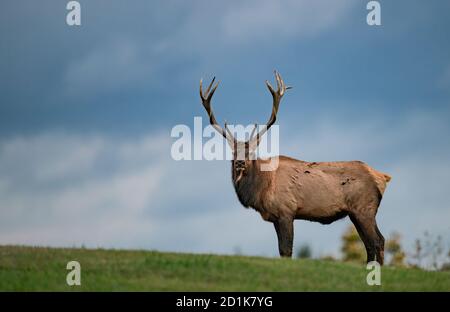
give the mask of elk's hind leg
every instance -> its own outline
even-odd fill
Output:
[[[384,261],[384,252],[385,240],[378,227],[375,222],[375,228],[379,239],[377,249],[377,261],[381,264],[379,265],[383,265]]]
[[[293,219],[289,218],[281,218],[274,221],[274,224],[278,239],[278,243],[279,251],[281,257],[292,257],[293,241]]]

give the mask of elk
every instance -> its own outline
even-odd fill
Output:
[[[205,91],[200,80],[200,97],[210,120],[210,124],[227,140],[233,152],[232,169],[232,182],[239,201],[244,207],[256,209],[263,219],[274,224],[278,240],[279,253],[281,257],[291,257],[293,245],[293,220],[299,219],[329,224],[344,217],[349,216],[364,244],[367,254],[367,262],[376,261],[382,265],[384,260],[384,238],[377,226],[375,217],[387,184],[391,178],[388,174],[377,171],[361,161],[310,162],[277,155],[277,166],[273,171],[262,170],[262,166],[266,165],[273,160],[253,157],[262,137],[275,122],[280,102],[285,93],[290,87],[286,86],[279,73],[275,71],[276,91],[267,80],[266,84],[273,98],[272,113],[266,125],[254,137],[255,128],[247,141],[243,142],[236,139],[225,123],[225,130],[217,122],[211,106],[211,99],[218,86],[214,78]]]

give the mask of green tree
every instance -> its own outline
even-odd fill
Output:
[[[302,245],[301,245],[296,254],[296,257],[301,259],[310,258],[312,257],[312,249],[308,244],[304,244]]]
[[[365,263],[366,259],[366,255],[365,248],[354,226],[350,225],[344,233],[342,237],[342,242],[341,251],[343,255],[343,261],[348,261],[361,263]]]
[[[365,263],[366,259],[366,253],[364,245],[359,236],[357,231],[353,225],[350,225],[344,233],[342,237],[342,242],[341,251],[343,255],[343,261],[348,261],[361,263]],[[406,255],[402,247],[401,242],[401,234],[394,232],[390,236],[385,243],[385,250],[387,258],[389,265],[398,266],[405,266]]]
[[[403,250],[401,243],[401,236],[399,233],[395,232],[391,234],[391,235],[386,241],[385,246],[385,250],[390,259],[389,264],[395,266],[405,266],[405,261],[406,255],[404,251]]]

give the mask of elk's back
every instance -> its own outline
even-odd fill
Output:
[[[386,183],[391,179],[388,175],[377,171],[361,161],[329,162],[307,162],[293,159],[288,157],[280,156],[278,168],[275,173],[272,193],[268,197],[269,201],[268,206],[269,210],[277,210],[277,214],[293,214],[298,218],[329,223],[344,216],[357,206],[363,206],[370,202],[379,202],[386,187]]]

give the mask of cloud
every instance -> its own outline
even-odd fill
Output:
[[[439,87],[446,89],[450,89],[450,65],[447,65],[444,70],[443,73],[437,83]]]
[[[68,94],[72,96],[82,93],[84,95],[95,94],[118,91],[122,89],[132,89],[146,81],[146,77],[151,76],[154,64],[149,61],[151,55],[145,55],[145,47],[129,39],[117,38],[111,42],[103,42],[85,55],[78,59],[74,59],[67,65],[67,69],[65,75],[65,81]]]
[[[64,135],[43,134],[35,137],[14,139],[2,143],[0,156],[1,162],[0,170],[6,178],[2,180],[0,211],[1,219],[2,242],[52,245],[78,245],[85,243],[90,246],[101,245],[111,246],[111,242],[121,245],[123,233],[135,231],[151,231],[153,226],[141,227],[148,224],[139,222],[140,215],[154,196],[164,168],[158,165],[155,149],[161,146],[160,142],[141,140],[119,144],[105,138]],[[148,157],[152,162],[143,162],[142,157]],[[129,153],[131,143],[134,155]]]
[[[241,44],[245,42],[250,48],[254,43],[272,44],[275,40],[279,45],[281,40],[292,39],[296,41],[313,37],[332,29],[340,23],[356,2],[352,0],[335,1],[319,0],[315,2],[292,0],[282,2],[251,0],[253,1],[211,3],[207,1],[196,1],[187,7],[183,5],[162,7],[161,9],[172,22],[168,24],[157,11],[147,11],[148,16],[135,16],[143,13],[135,8],[121,7],[122,10],[131,10],[127,14],[133,16],[131,21],[123,11],[119,13],[128,24],[135,25],[140,18],[150,20],[152,23],[142,25],[137,29],[129,26],[119,29],[114,25],[103,31],[109,35],[100,37],[97,41],[84,47],[84,52],[69,59],[65,66],[64,81],[69,96],[80,95],[85,96],[129,90],[158,85],[158,77],[165,76],[178,64],[182,67],[176,70],[178,75],[183,75],[182,68],[191,62],[199,62],[212,67],[220,55],[222,62],[226,63],[225,58],[229,57],[226,51],[237,47],[242,50],[247,49]],[[94,12],[104,9],[94,6],[85,8]],[[157,33],[151,27],[160,30]]]
[[[268,0],[258,1],[243,1],[238,5],[233,5],[231,9],[224,15],[222,22],[225,37],[229,40],[244,41],[253,41],[265,38],[278,44],[280,39],[310,37],[317,35],[336,26],[346,15],[356,2],[351,0],[339,1],[326,1],[322,0],[316,1],[295,0],[281,1],[272,1]]]

